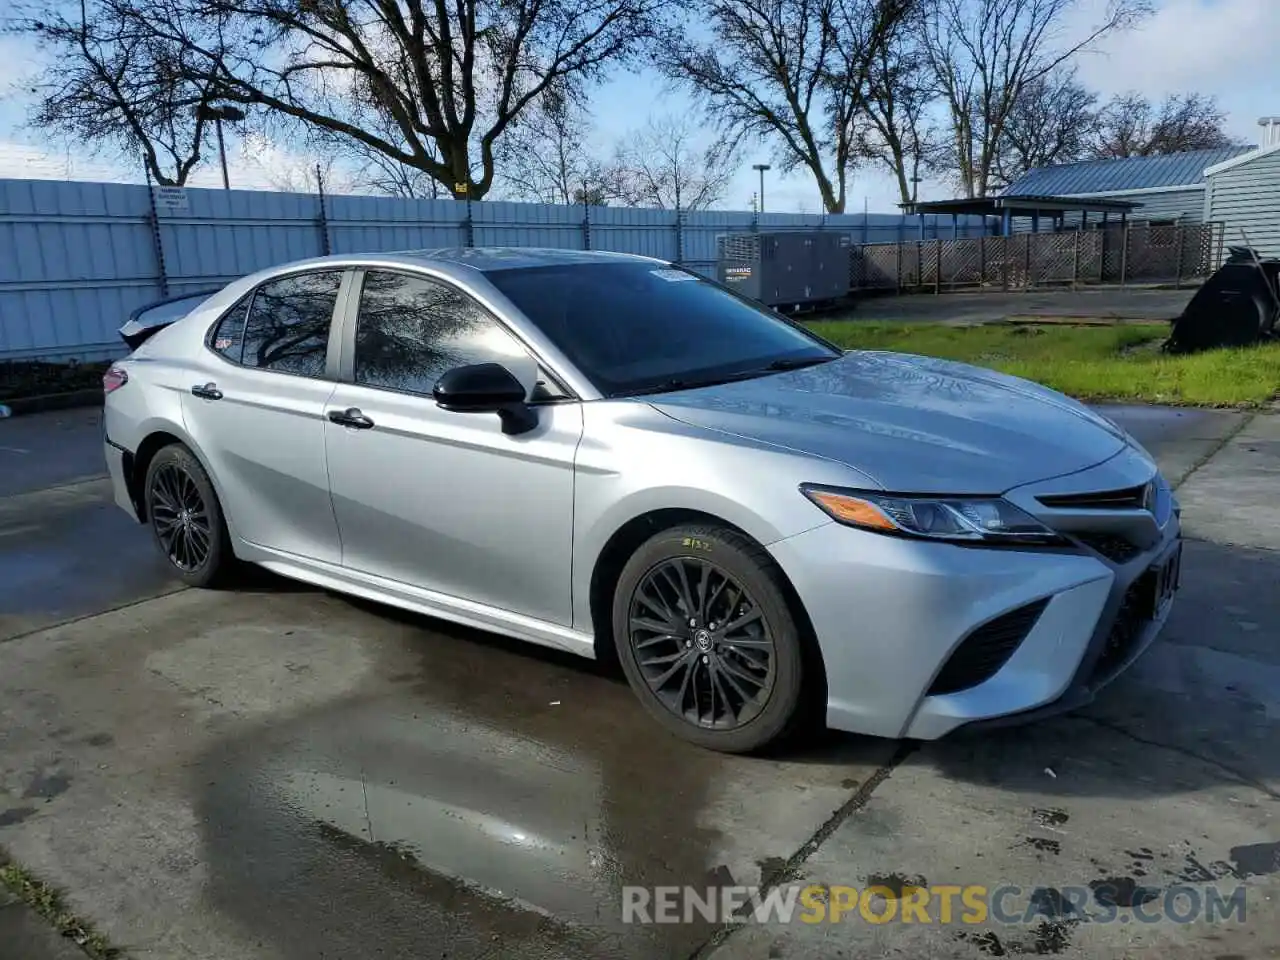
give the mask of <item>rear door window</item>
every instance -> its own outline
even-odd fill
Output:
[[[242,362],[246,366],[309,377],[324,376],[331,324],[342,275],[341,269],[292,275],[266,283],[255,291],[244,328]]]

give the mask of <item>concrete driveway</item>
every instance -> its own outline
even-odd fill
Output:
[[[0,843],[19,863],[67,892],[68,904],[129,956],[141,958],[728,958],[1064,956],[1232,959],[1280,956],[1280,507],[1280,417],[1125,408],[1111,411],[1152,448],[1180,489],[1188,536],[1182,593],[1164,637],[1094,705],[1075,715],[1003,732],[911,745],[829,734],[779,759],[729,758],[682,746],[652,726],[623,684],[581,661],[260,575],[234,593],[176,590],[152,555],[148,535],[111,506],[105,482],[83,477],[96,455],[96,413],[72,412],[0,422],[0,716]],[[1007,888],[1001,916],[941,921],[936,900],[925,921],[872,923],[855,910],[838,923],[691,923],[623,924],[623,885],[823,885],[817,901],[837,905],[851,888],[882,887],[872,914],[920,886]],[[1211,886],[1226,900],[1242,888],[1245,916],[1212,923],[1185,903]]]
[[[1099,320],[1146,320],[1167,321],[1179,316],[1194,294],[1194,289],[1110,288],[1076,290],[991,291],[933,294],[869,295],[858,302],[849,318],[894,321],[981,323],[1020,318]]]

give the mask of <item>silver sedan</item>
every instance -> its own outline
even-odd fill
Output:
[[[196,587],[226,583],[239,562],[255,563],[302,581],[619,664],[645,708],[670,731],[711,749],[755,751],[816,720],[838,729],[888,737],[937,738],[959,727],[1023,719],[1083,704],[1141,653],[1165,622],[1180,575],[1178,506],[1149,455],[1117,425],[1064,396],[1024,380],[956,363],[892,353],[842,351],[806,329],[674,264],[633,256],[541,250],[468,249],[316,259],[277,267],[237,281],[130,337],[138,348],[106,373],[105,452],[119,505],[148,526],[177,575]]]

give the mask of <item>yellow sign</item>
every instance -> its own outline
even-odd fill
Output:
[[[950,925],[956,916],[965,924],[979,924],[986,921],[988,914],[986,899],[987,888],[979,886],[942,885],[931,887],[904,887],[900,896],[886,887],[873,885],[861,891],[851,886],[807,887],[802,892],[800,898],[803,909],[800,918],[803,923],[839,923],[846,914],[859,914],[867,923],[880,924],[893,920],[900,907],[902,923],[933,923],[929,908],[932,900],[939,922]],[[962,905],[962,909],[955,909],[956,898]]]
[[[467,195],[469,188],[469,184],[465,182],[455,182],[455,193],[459,195]]]

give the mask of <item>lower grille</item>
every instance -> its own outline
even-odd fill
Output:
[[[1046,598],[1004,614],[980,626],[960,643],[937,676],[928,691],[929,695],[952,693],[976,686],[991,678],[1009,659],[1036,623],[1048,603]]]
[[[1150,620],[1149,613],[1152,607],[1152,592],[1154,588],[1154,576],[1146,572],[1131,585],[1123,596],[1117,616],[1110,629],[1102,651],[1093,668],[1093,680],[1104,681],[1122,666],[1133,650]]]
[[[1127,563],[1141,552],[1141,548],[1122,536],[1111,533],[1074,533],[1075,538],[1080,542],[1112,562],[1119,564]]]

